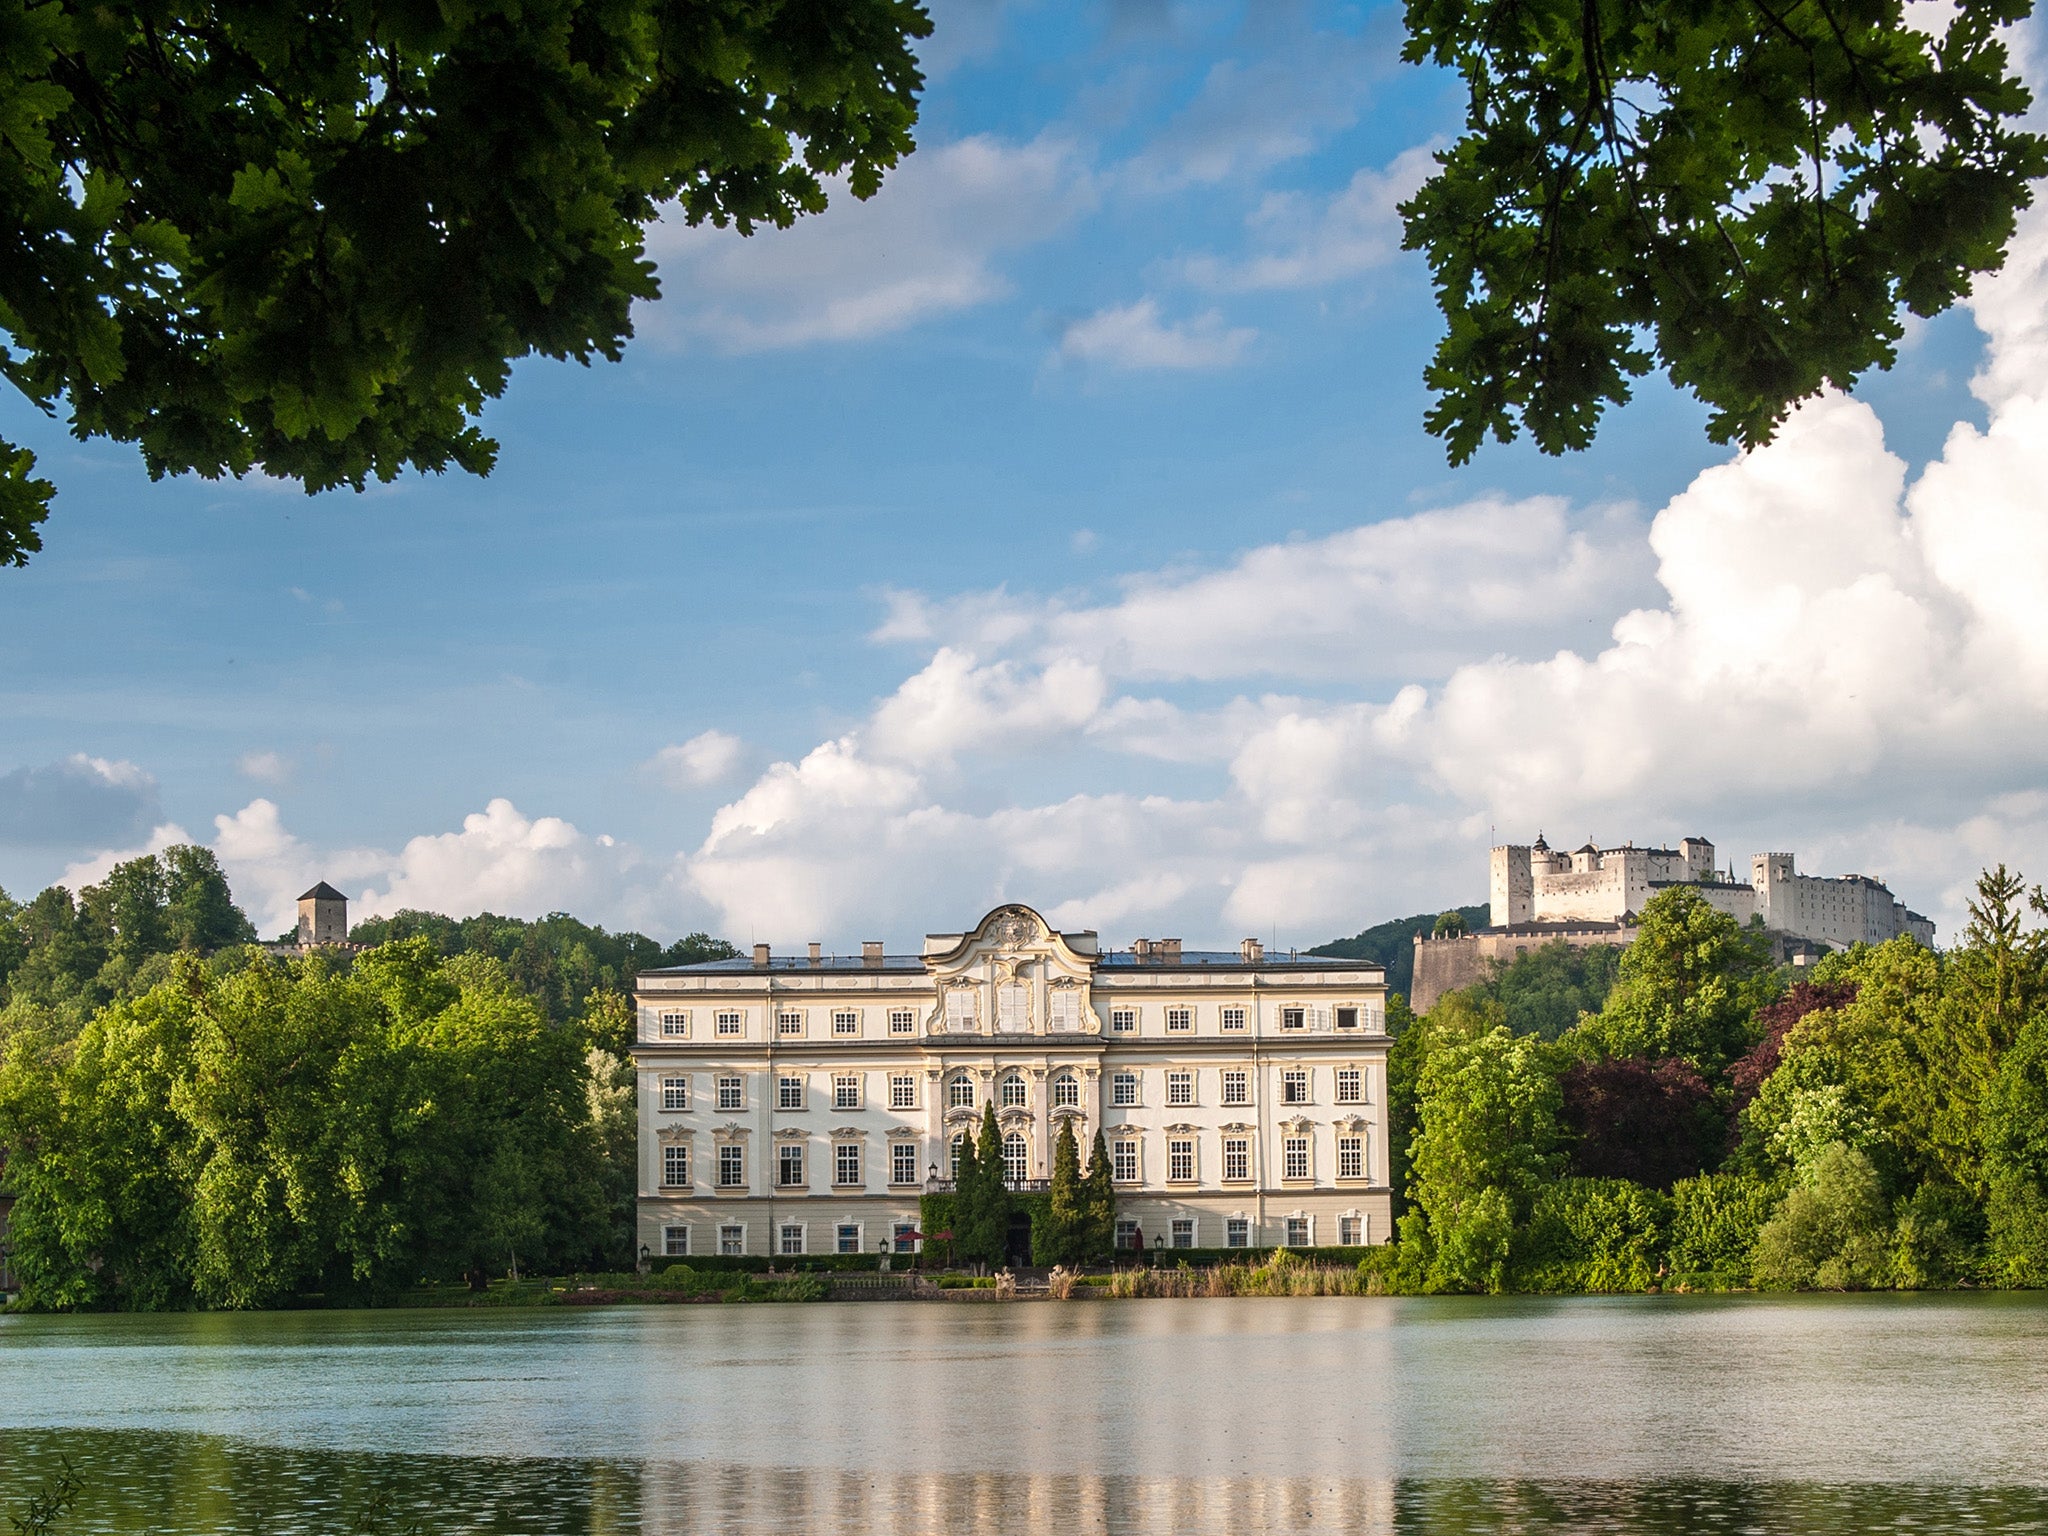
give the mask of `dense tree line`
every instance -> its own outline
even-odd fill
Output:
[[[1981,878],[1962,942],[1941,954],[1903,938],[1827,956],[1799,978],[1773,964],[1761,930],[1741,927],[1682,886],[1651,900],[1610,994],[1561,1032],[1509,1009],[1525,963],[1531,988],[1557,998],[1565,959],[1532,955],[1480,986],[1447,995],[1422,1019],[1404,1019],[1389,1065],[1397,1187],[1407,1197],[1389,1270],[1401,1287],[1425,1290],[1636,1289],[1655,1284],[1845,1288],[2048,1283],[2048,928],[2048,896],[2000,868]]]
[[[0,1149],[14,1206],[10,1245],[27,1302],[50,1307],[266,1306],[308,1296],[367,1301],[422,1280],[631,1262],[638,1178],[630,984],[636,970],[735,953],[700,933],[665,946],[637,933],[611,933],[557,913],[533,922],[487,914],[460,920],[414,911],[358,924],[351,937],[370,948],[282,958],[261,948],[210,852],[183,846],[123,864],[76,894],[54,886],[26,904],[0,901]]]
[[[1022,1193],[1009,1187],[1000,1134],[992,1105],[985,1105],[979,1131],[958,1144],[951,1193],[925,1196],[920,1217],[929,1240],[944,1231],[952,1234],[937,1249],[960,1261],[995,1266],[1005,1261],[1012,1215],[1027,1212],[1031,1223],[1031,1262],[1041,1266],[1063,1265],[1072,1268],[1108,1261],[1115,1243],[1115,1196],[1106,1141],[1098,1128],[1085,1172],[1071,1120],[1062,1120],[1054,1140],[1053,1167],[1047,1191]]]
[[[359,921],[351,929],[351,940],[370,945],[423,936],[444,958],[464,954],[487,955],[499,961],[512,981],[543,1007],[550,1019],[562,1023],[588,1014],[595,993],[629,994],[634,975],[644,970],[737,956],[736,948],[698,931],[665,946],[635,931],[613,933],[557,911],[535,921],[485,913],[462,919],[406,908],[390,916]]]
[[[73,891],[53,885],[23,904],[0,892],[0,1040],[28,1023],[66,1036],[75,1035],[95,1009],[150,987],[168,976],[173,954],[208,955],[253,941],[257,933],[235,902],[213,852],[197,846],[181,845],[116,864],[102,880]]]

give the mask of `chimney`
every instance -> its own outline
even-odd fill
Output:
[[[1136,960],[1141,964],[1150,961],[1152,947],[1151,940],[1140,938],[1132,941],[1132,952]]]
[[[770,962],[770,946],[764,942],[757,942],[753,947],[753,964],[755,968],[766,968]]]
[[[1262,962],[1264,957],[1264,947],[1262,942],[1256,938],[1248,937],[1241,942],[1240,949],[1242,960],[1248,964],[1257,964]]]
[[[884,957],[884,942],[879,940],[862,941],[862,965],[867,968],[878,968],[882,966]]]
[[[1157,940],[1157,948],[1163,963],[1179,964],[1181,956],[1181,940],[1177,938]]]
[[[815,968],[821,964],[821,941],[810,941],[808,947],[808,957],[810,965]]]

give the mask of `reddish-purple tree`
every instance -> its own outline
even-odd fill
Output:
[[[1846,1006],[1855,999],[1859,987],[1852,981],[1821,983],[1798,982],[1780,1000],[1758,1010],[1755,1018],[1763,1031],[1761,1039],[1750,1051],[1731,1066],[1729,1076],[1734,1092],[1734,1109],[1739,1112],[1754,1097],[1782,1059],[1784,1041],[1793,1027],[1810,1012]]]
[[[1619,1058],[1575,1063],[1560,1075],[1561,1120],[1575,1136],[1572,1153],[1573,1172],[1590,1177],[1625,1178],[1660,1190],[1703,1171],[1711,1152],[1725,1139],[1725,1122],[1715,1102],[1712,1088],[1696,1069],[1680,1059]]]

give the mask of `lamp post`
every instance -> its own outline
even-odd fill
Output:
[[[888,1237],[883,1237],[878,1244],[879,1258],[878,1267],[880,1272],[886,1273],[890,1271],[891,1265],[891,1245]]]
[[[639,1247],[638,1272],[643,1275],[649,1273],[651,1266],[651,1248],[643,1242]]]

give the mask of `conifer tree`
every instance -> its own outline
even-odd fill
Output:
[[[988,1102],[974,1146],[974,1176],[970,1195],[965,1191],[956,1196],[955,1228],[960,1255],[970,1260],[999,1265],[1003,1258],[1007,1240],[1011,1201],[1006,1184],[1000,1132],[996,1124],[993,1104]]]
[[[974,1136],[962,1133],[958,1140],[954,1161],[954,1189],[951,1224],[953,1256],[973,1257],[965,1252],[964,1244],[969,1240],[978,1203],[980,1185]]]
[[[1046,1227],[1042,1233],[1034,1233],[1034,1258],[1041,1263],[1075,1266],[1085,1261],[1088,1245],[1087,1190],[1082,1178],[1079,1151],[1070,1118],[1062,1120],[1055,1142]]]
[[[1113,1254],[1115,1239],[1115,1201],[1110,1160],[1103,1133],[1098,1129],[1094,1136],[1081,1204],[1083,1212],[1083,1249],[1087,1261],[1105,1261]]]

